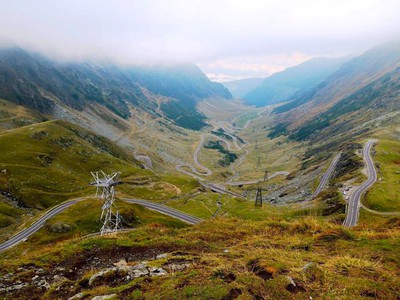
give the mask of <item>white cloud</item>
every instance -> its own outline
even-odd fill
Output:
[[[122,62],[165,61],[172,62],[176,61],[195,62],[202,65],[221,64],[225,69],[251,70],[264,75],[292,64],[290,60],[282,63],[266,61],[263,56],[279,59],[279,55],[291,57],[296,53],[305,57],[321,55],[335,55],[364,50],[391,37],[398,37],[400,32],[400,0],[394,0],[189,0],[117,0],[113,1],[103,0],[0,0],[0,41],[10,41],[27,48],[44,52],[57,57],[73,59],[99,58],[104,57]],[[208,73],[223,73],[209,70]]]
[[[246,78],[253,77],[267,77],[274,73],[281,71],[287,68],[301,63],[312,58],[312,56],[299,53],[292,54],[280,54],[274,55],[252,56],[240,56],[230,57],[223,59],[214,60],[210,62],[201,64],[199,65],[206,73],[211,80],[221,82]]]

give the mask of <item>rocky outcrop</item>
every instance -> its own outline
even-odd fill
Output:
[[[164,275],[167,273],[164,269],[148,266],[144,261],[134,266],[118,266],[111,268],[106,269],[99,272],[90,277],[88,285],[92,287],[100,284],[106,282],[115,281],[119,282],[124,281],[130,281],[136,278],[144,276],[157,276]]]
[[[116,299],[117,297],[117,295],[115,294],[109,294],[111,295],[96,296],[91,299],[94,300],[107,300]]]

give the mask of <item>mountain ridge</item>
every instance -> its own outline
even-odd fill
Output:
[[[205,126],[205,117],[196,110],[196,104],[199,100],[210,97],[220,97],[228,100],[232,97],[228,90],[220,84],[209,81],[197,66],[192,65],[164,66],[158,65],[134,67],[122,67],[111,64],[106,64],[59,62],[51,60],[39,54],[26,52],[20,48],[5,48],[0,50],[0,97],[31,108],[45,114],[52,114],[57,99],[64,105],[80,110],[84,109],[88,104],[99,103],[126,120],[130,115],[129,105],[140,106],[153,113],[159,108],[172,120],[183,127],[197,130]],[[162,105],[146,96],[144,91],[148,91],[151,98],[162,96],[168,98]]]
[[[333,58],[317,57],[274,74],[269,77],[265,78],[263,82],[252,90],[246,93],[243,97],[249,105],[254,105],[258,107],[274,104],[288,100],[299,91],[306,90],[318,84],[331,74],[344,62],[349,58],[347,57]]]
[[[272,129],[268,136],[274,137],[284,134],[290,138],[299,141],[319,141],[329,136],[331,140],[340,135],[348,140],[353,139],[363,133],[376,129],[383,119],[396,125],[396,118],[391,115],[400,109],[398,105],[400,97],[400,50],[399,43],[390,43],[373,48],[346,63],[323,82],[313,89],[300,94],[294,100],[274,109],[277,123]]]

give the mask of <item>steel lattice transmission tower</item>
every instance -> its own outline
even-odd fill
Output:
[[[269,179],[268,176],[268,170],[266,170],[264,176],[264,181],[268,180]]]
[[[118,172],[108,175],[102,171],[91,172],[91,173],[95,181],[90,183],[91,186],[97,186],[96,197],[100,198],[103,202],[102,211],[100,219],[102,226],[100,230],[100,234],[119,231],[117,230],[121,228],[120,223],[121,221],[118,209],[117,208],[114,203],[115,199],[115,186],[123,183],[119,179],[120,172]]]
[[[262,189],[261,187],[257,187],[256,195],[255,204],[256,207],[262,207],[263,202],[262,193]]]

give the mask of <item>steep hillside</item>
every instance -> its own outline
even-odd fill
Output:
[[[125,152],[105,138],[94,134],[79,127],[62,121],[48,121],[20,127],[11,131],[1,132],[0,137],[0,168],[3,172],[0,181],[0,190],[9,192],[22,207],[39,208],[47,208],[66,199],[79,195],[87,190],[91,172],[102,168],[106,171],[124,170],[127,174],[141,170],[138,163]]]
[[[254,89],[260,85],[265,79],[263,78],[245,78],[247,79],[236,80],[227,82],[223,82],[223,84],[230,92],[235,98],[242,98],[250,91]]]
[[[321,82],[339,68],[348,58],[315,58],[293,67],[287,69],[281,72],[274,74],[266,79],[256,87],[248,92],[243,97],[247,103],[259,107],[285,101],[291,98],[296,93],[300,91],[309,89]]]
[[[30,53],[18,48],[0,49],[0,97],[31,108],[45,114],[53,115],[58,103],[79,110],[97,103],[125,119],[131,116],[129,106],[137,106],[156,115],[160,109],[167,117],[181,126],[192,129],[199,129],[205,125],[204,118],[196,109],[197,100],[213,97],[231,98],[229,91],[220,84],[211,82],[207,78],[195,65],[173,65],[169,66],[161,65],[123,67],[110,64],[80,63],[63,63],[50,60],[38,54]],[[160,96],[164,98],[161,104],[156,98]]]
[[[340,69],[311,91],[304,93],[293,101],[279,107],[275,108],[276,118],[279,124],[274,127],[270,133],[270,138],[282,134],[288,134],[291,139],[298,140],[310,140],[314,142],[323,141],[328,135],[331,142],[337,135],[343,141],[353,139],[369,131],[394,124],[399,123],[398,118],[400,98],[400,44],[389,44],[373,49],[343,65]]]
[[[370,83],[376,80],[395,69],[400,65],[400,42],[396,42],[379,46],[372,49],[342,65],[339,69],[317,86],[311,90],[299,94],[293,98],[291,102],[275,109],[277,113],[290,112],[289,117],[295,119],[301,116],[301,112],[308,111],[307,117],[309,118],[330,107],[339,101],[349,96]]]
[[[14,226],[19,224],[40,211],[51,207],[68,199],[79,197],[94,192],[88,185],[91,179],[90,171],[102,170],[107,171],[121,171],[125,177],[135,174],[145,175],[148,171],[142,170],[141,166],[133,157],[107,139],[70,123],[57,120],[43,121],[43,117],[23,107],[1,100],[0,105],[0,227],[0,237],[15,230]]]
[[[306,123],[290,135],[291,139],[302,140],[309,138],[321,138],[324,136],[331,136],[335,134],[348,134],[358,127],[360,129],[364,127],[360,125],[367,123],[371,128],[387,123],[388,119],[392,119],[391,115],[396,112],[400,112],[400,67],[395,70],[387,74],[340,101],[316,118]],[[375,120],[380,122],[372,122]]]

